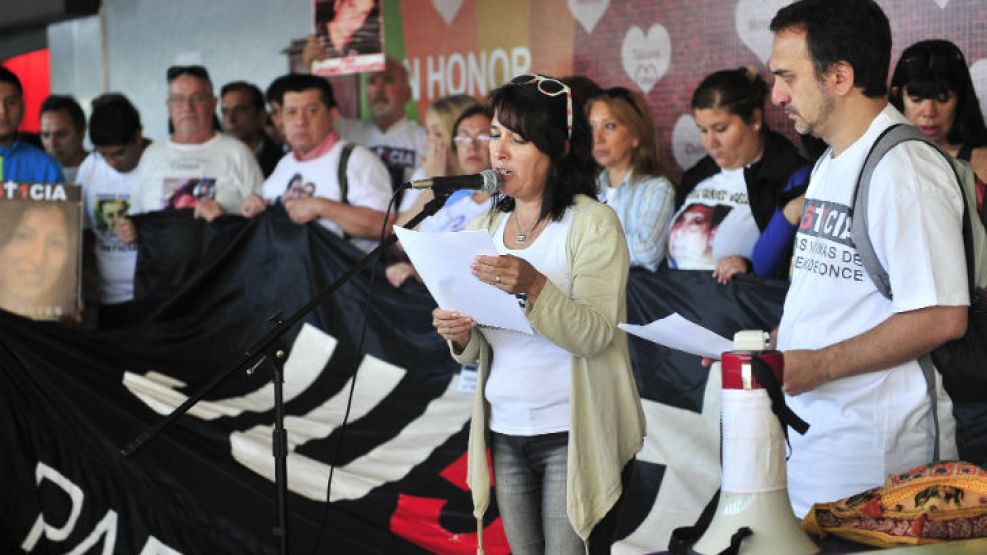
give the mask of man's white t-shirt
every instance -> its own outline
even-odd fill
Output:
[[[668,242],[668,259],[670,268],[688,270],[714,270],[719,259],[737,254],[749,260],[760,233],[750,208],[743,168],[723,170],[701,181],[688,196],[683,205],[672,219]]]
[[[194,206],[196,200],[203,198],[215,199],[227,213],[239,213],[243,200],[252,193],[259,193],[263,180],[263,176],[253,152],[241,141],[221,133],[216,133],[212,138],[202,144],[180,144],[170,141],[156,141],[147,147],[136,170],[137,178],[131,199],[130,214],[136,214],[169,208],[184,208]]]
[[[481,328],[482,332],[494,354],[484,394],[491,406],[490,429],[501,434],[528,436],[567,431],[570,427],[571,354],[541,335],[493,328]],[[567,297],[571,294],[572,278],[568,262],[566,245],[574,211],[570,206],[560,221],[547,224],[533,244],[524,249],[513,250],[506,247],[503,241],[504,228],[510,217],[504,218],[492,237],[499,254],[508,254],[525,259],[557,287]]]
[[[285,198],[314,196],[336,201],[341,201],[338,173],[340,156],[346,141],[338,141],[328,152],[312,160],[298,160],[293,153],[285,154],[264,184],[262,195],[265,200],[272,202]],[[382,163],[367,149],[358,145],[352,150],[346,168],[348,187],[347,202],[351,205],[369,208],[383,212],[387,209],[392,194],[388,174]],[[371,239],[353,238],[351,243],[365,251],[371,251],[379,243]],[[319,218],[318,222],[327,229],[342,237],[343,229],[335,222],[326,218]]]
[[[391,176],[392,188],[410,180],[416,169],[421,166],[425,150],[426,132],[422,126],[406,118],[400,120],[385,131],[381,131],[375,124],[364,120],[339,117],[336,121],[336,130],[344,140],[365,146],[374,152],[381,160]]]
[[[78,169],[77,182],[83,186],[86,227],[95,234],[95,250],[99,279],[99,303],[104,304],[119,304],[133,299],[133,283],[137,254],[137,244],[126,245],[116,237],[114,229],[117,218],[127,214],[129,200],[136,177],[135,171],[122,173],[111,167],[102,156],[95,152],[88,155]]]
[[[890,276],[893,301],[881,296],[861,263],[851,238],[853,191],[865,156],[881,132],[890,125],[909,121],[890,105],[877,116],[863,136],[836,158],[827,155],[814,171],[806,195],[804,212],[795,240],[790,286],[778,335],[778,349],[819,349],[869,331],[895,314],[927,307],[969,305],[962,233],[963,202],[951,168],[942,157],[927,145],[909,141],[890,150],[876,167],[871,181],[867,230],[878,258]],[[789,491],[796,514],[803,517],[813,503],[836,500],[882,484],[886,476],[932,460],[934,432],[926,383],[919,364],[913,360],[888,370],[871,372],[832,381],[811,391],[786,398],[791,409],[811,425],[807,435],[789,434],[792,452],[788,464]],[[956,457],[951,404],[940,386],[941,459]]]

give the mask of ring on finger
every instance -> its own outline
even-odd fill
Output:
[[[501,278],[499,274],[497,275],[495,275],[495,281],[497,284],[501,283]]]

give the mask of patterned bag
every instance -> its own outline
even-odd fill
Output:
[[[961,461],[945,461],[921,466],[908,471],[890,476],[884,485],[836,502],[815,504],[801,523],[807,532],[821,536],[831,534],[857,542],[878,547],[938,543],[944,541],[987,537],[987,471],[976,465]]]

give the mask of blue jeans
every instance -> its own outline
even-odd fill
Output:
[[[496,500],[513,555],[543,554],[550,555],[583,555],[586,548],[570,524],[566,510],[566,488],[568,433],[564,432],[532,436],[513,436],[490,432]],[[594,529],[589,542],[590,553],[609,553],[618,504]]]

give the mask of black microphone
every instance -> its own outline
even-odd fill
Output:
[[[430,188],[437,191],[449,192],[461,189],[477,190],[490,194],[497,192],[500,182],[500,175],[491,169],[486,169],[477,174],[453,176],[444,176],[410,181],[405,184],[412,189],[426,189]]]

